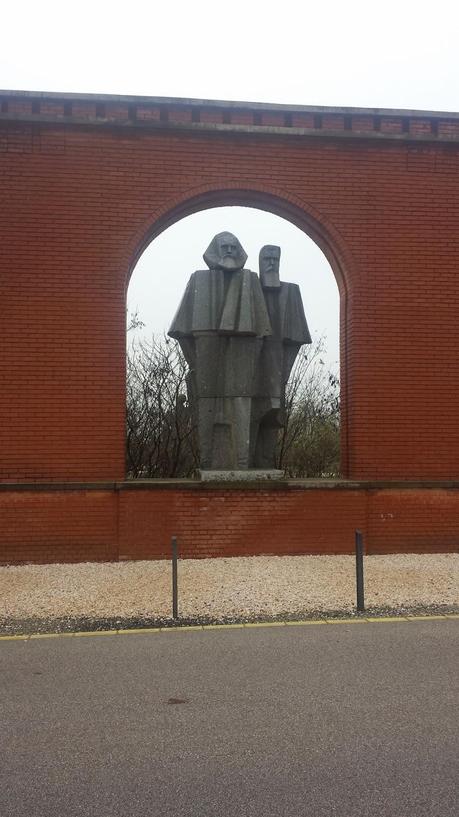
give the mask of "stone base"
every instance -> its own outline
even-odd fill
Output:
[[[237,482],[250,481],[255,481],[280,480],[284,478],[285,474],[284,470],[268,469],[251,469],[247,470],[203,470],[199,471],[199,476],[202,481],[233,481]]]

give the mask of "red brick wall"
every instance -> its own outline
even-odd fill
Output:
[[[423,488],[320,487],[308,488],[292,484],[277,488],[261,486],[249,488],[206,488],[177,483],[163,488],[152,482],[152,487],[101,486],[97,489],[21,489],[0,491],[0,562],[62,562],[135,559],[170,558],[170,537],[177,534],[181,558],[270,554],[283,555],[353,553],[355,529],[362,529],[367,553],[412,552],[455,552],[459,550],[459,485],[455,489]]]
[[[325,248],[337,275],[342,299],[343,476],[361,479],[449,479],[459,477],[459,368],[458,271],[459,163],[456,145],[406,143],[389,139],[343,138],[317,135],[311,138],[265,134],[122,129],[18,121],[0,123],[0,299],[2,314],[2,341],[0,345],[0,481],[123,479],[124,471],[125,292],[130,270],[149,238],[183,214],[215,203],[244,202],[264,206],[297,222]],[[329,117],[325,124],[336,129],[344,123]],[[162,290],[158,272],[157,298]]]
[[[16,491],[0,491],[0,563],[39,562],[109,561],[118,559],[118,497],[114,490],[78,490],[42,491],[21,489]]]
[[[438,488],[426,490],[371,490],[368,499],[368,510],[366,530],[372,553],[377,553],[406,551],[410,552],[459,551],[459,489]]]
[[[120,492],[120,558],[151,558],[152,554],[162,555],[169,546],[171,534],[176,534],[181,542],[181,552],[188,557],[224,556],[265,554],[334,553],[346,552],[352,545],[356,520],[364,519],[365,495],[358,491],[335,492],[326,490],[309,492],[300,489],[278,490],[243,488],[238,490],[224,489],[168,491],[128,490]]]
[[[259,490],[114,490],[113,483],[125,477],[125,296],[130,273],[146,244],[167,226],[186,214],[217,204],[244,204],[266,208],[293,221],[321,245],[334,269],[341,295],[342,475],[357,480],[459,480],[459,240],[457,231],[459,206],[459,119],[364,112],[251,110],[187,105],[124,101],[24,98],[0,102],[0,302],[2,325],[0,349],[0,483],[24,483],[23,489],[0,491],[0,561],[138,558],[165,554],[171,534],[178,533],[186,555],[254,553],[342,552],[351,548],[355,526],[363,528],[371,551],[457,549],[457,488],[381,490],[367,488]],[[26,489],[26,483],[73,483],[110,480],[112,488],[49,491]],[[155,297],[161,297],[161,272],[155,282]]]

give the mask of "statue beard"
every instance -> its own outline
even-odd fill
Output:
[[[239,259],[229,256],[221,259],[217,267],[227,271],[235,271],[243,268]]]

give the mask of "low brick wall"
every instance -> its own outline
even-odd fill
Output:
[[[459,550],[459,483],[381,483],[338,481],[294,481],[278,483],[207,485],[192,481],[147,480],[131,482],[79,484],[4,484],[0,486],[0,562],[10,564],[169,558],[172,534],[178,535],[181,557],[188,558],[269,554],[338,554],[353,552],[355,528],[363,531],[367,553],[420,552],[455,552]]]

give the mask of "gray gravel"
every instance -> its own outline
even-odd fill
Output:
[[[355,562],[352,556],[265,557],[231,558],[180,561],[179,568],[180,613],[183,618],[223,620],[242,618],[276,617],[284,615],[306,615],[312,611],[351,611],[355,604]],[[10,566],[0,567],[0,625],[10,620],[37,618],[48,619],[67,617],[167,619],[170,615],[171,595],[171,567],[168,561],[135,561],[119,563],[99,563]],[[456,608],[459,604],[459,554],[405,555],[365,556],[365,593],[367,606],[373,608],[424,608],[441,607]]]

